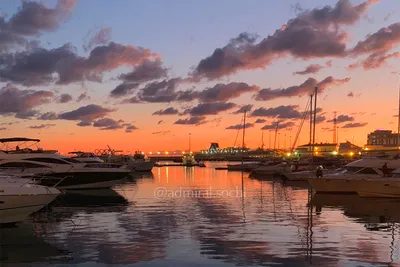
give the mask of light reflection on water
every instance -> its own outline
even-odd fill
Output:
[[[154,168],[153,174],[141,174],[112,190],[81,192],[58,199],[51,211],[38,213],[16,227],[0,230],[0,265],[22,263],[40,265],[51,263],[70,265],[125,264],[136,266],[268,266],[279,264],[286,266],[389,266],[395,266],[400,263],[398,243],[400,212],[400,200],[386,199],[364,199],[357,196],[344,195],[311,195],[307,183],[283,183],[278,180],[257,180],[239,172],[215,171],[214,167],[225,163],[208,163],[208,168],[190,168],[176,167]],[[215,197],[222,190],[235,192],[243,190],[244,194]],[[172,192],[182,192],[176,195],[155,195],[156,188]]]

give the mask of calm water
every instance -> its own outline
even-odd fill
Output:
[[[344,266],[400,266],[399,240],[400,202],[396,200],[379,200],[363,199],[356,196],[319,195],[311,197],[306,183],[283,184],[279,181],[260,181],[239,172],[216,171],[212,168],[224,163],[208,163],[208,168],[192,168],[174,167],[154,168],[152,174],[144,174],[116,187],[114,191],[108,190],[81,192],[58,199],[51,211],[38,213],[14,228],[0,229],[0,266],[43,266],[47,264],[85,266],[113,265],[146,266]]]

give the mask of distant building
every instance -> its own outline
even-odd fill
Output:
[[[362,151],[363,150],[362,148],[351,143],[347,141],[348,142],[343,143],[340,143],[338,150],[339,154],[342,155],[348,156],[359,155]]]
[[[367,135],[367,143],[365,146],[365,150],[390,150],[397,149],[398,145],[398,134],[394,133],[390,130],[377,130],[373,132],[372,132]]]
[[[211,143],[209,150],[209,152],[214,152],[219,151],[219,144],[217,143]]]

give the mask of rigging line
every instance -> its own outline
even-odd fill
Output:
[[[297,132],[293,143],[291,148],[292,150],[293,151],[296,145],[298,139],[300,135],[301,130],[303,126],[304,122],[306,119],[308,115],[308,113],[310,106],[310,101],[307,101],[307,104],[303,113],[302,119]]]
[[[237,132],[237,133],[233,147],[236,147],[237,139],[238,139],[241,128],[239,128]],[[240,125],[241,124],[243,124],[243,121],[244,117],[243,119],[242,117]]]

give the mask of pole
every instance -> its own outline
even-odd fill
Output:
[[[400,82],[399,84],[399,93],[398,97],[399,97],[398,118],[398,123],[397,138],[397,149],[400,149]],[[400,76],[400,73],[399,74]]]
[[[191,133],[189,133],[189,155],[191,151]]]
[[[242,151],[241,156],[242,154],[241,161],[242,165],[243,163],[243,152],[245,144],[245,136],[246,120],[246,109],[244,112],[244,117],[243,130],[243,134],[242,147]]]
[[[291,149],[292,146],[292,137],[291,135],[289,139],[290,139],[289,143]]]
[[[284,134],[284,149],[285,151],[287,146],[286,145],[286,134]]]
[[[269,149],[271,149],[271,130],[269,130]]]
[[[309,147],[311,155],[313,155],[312,138],[312,130],[313,114],[313,95],[310,95],[310,131],[309,136],[310,134],[309,140],[310,138],[309,143]]]
[[[314,151],[315,140],[316,142],[315,138],[316,124],[317,108],[317,101],[318,87],[315,87],[314,100],[314,113],[313,130],[313,149]]]

